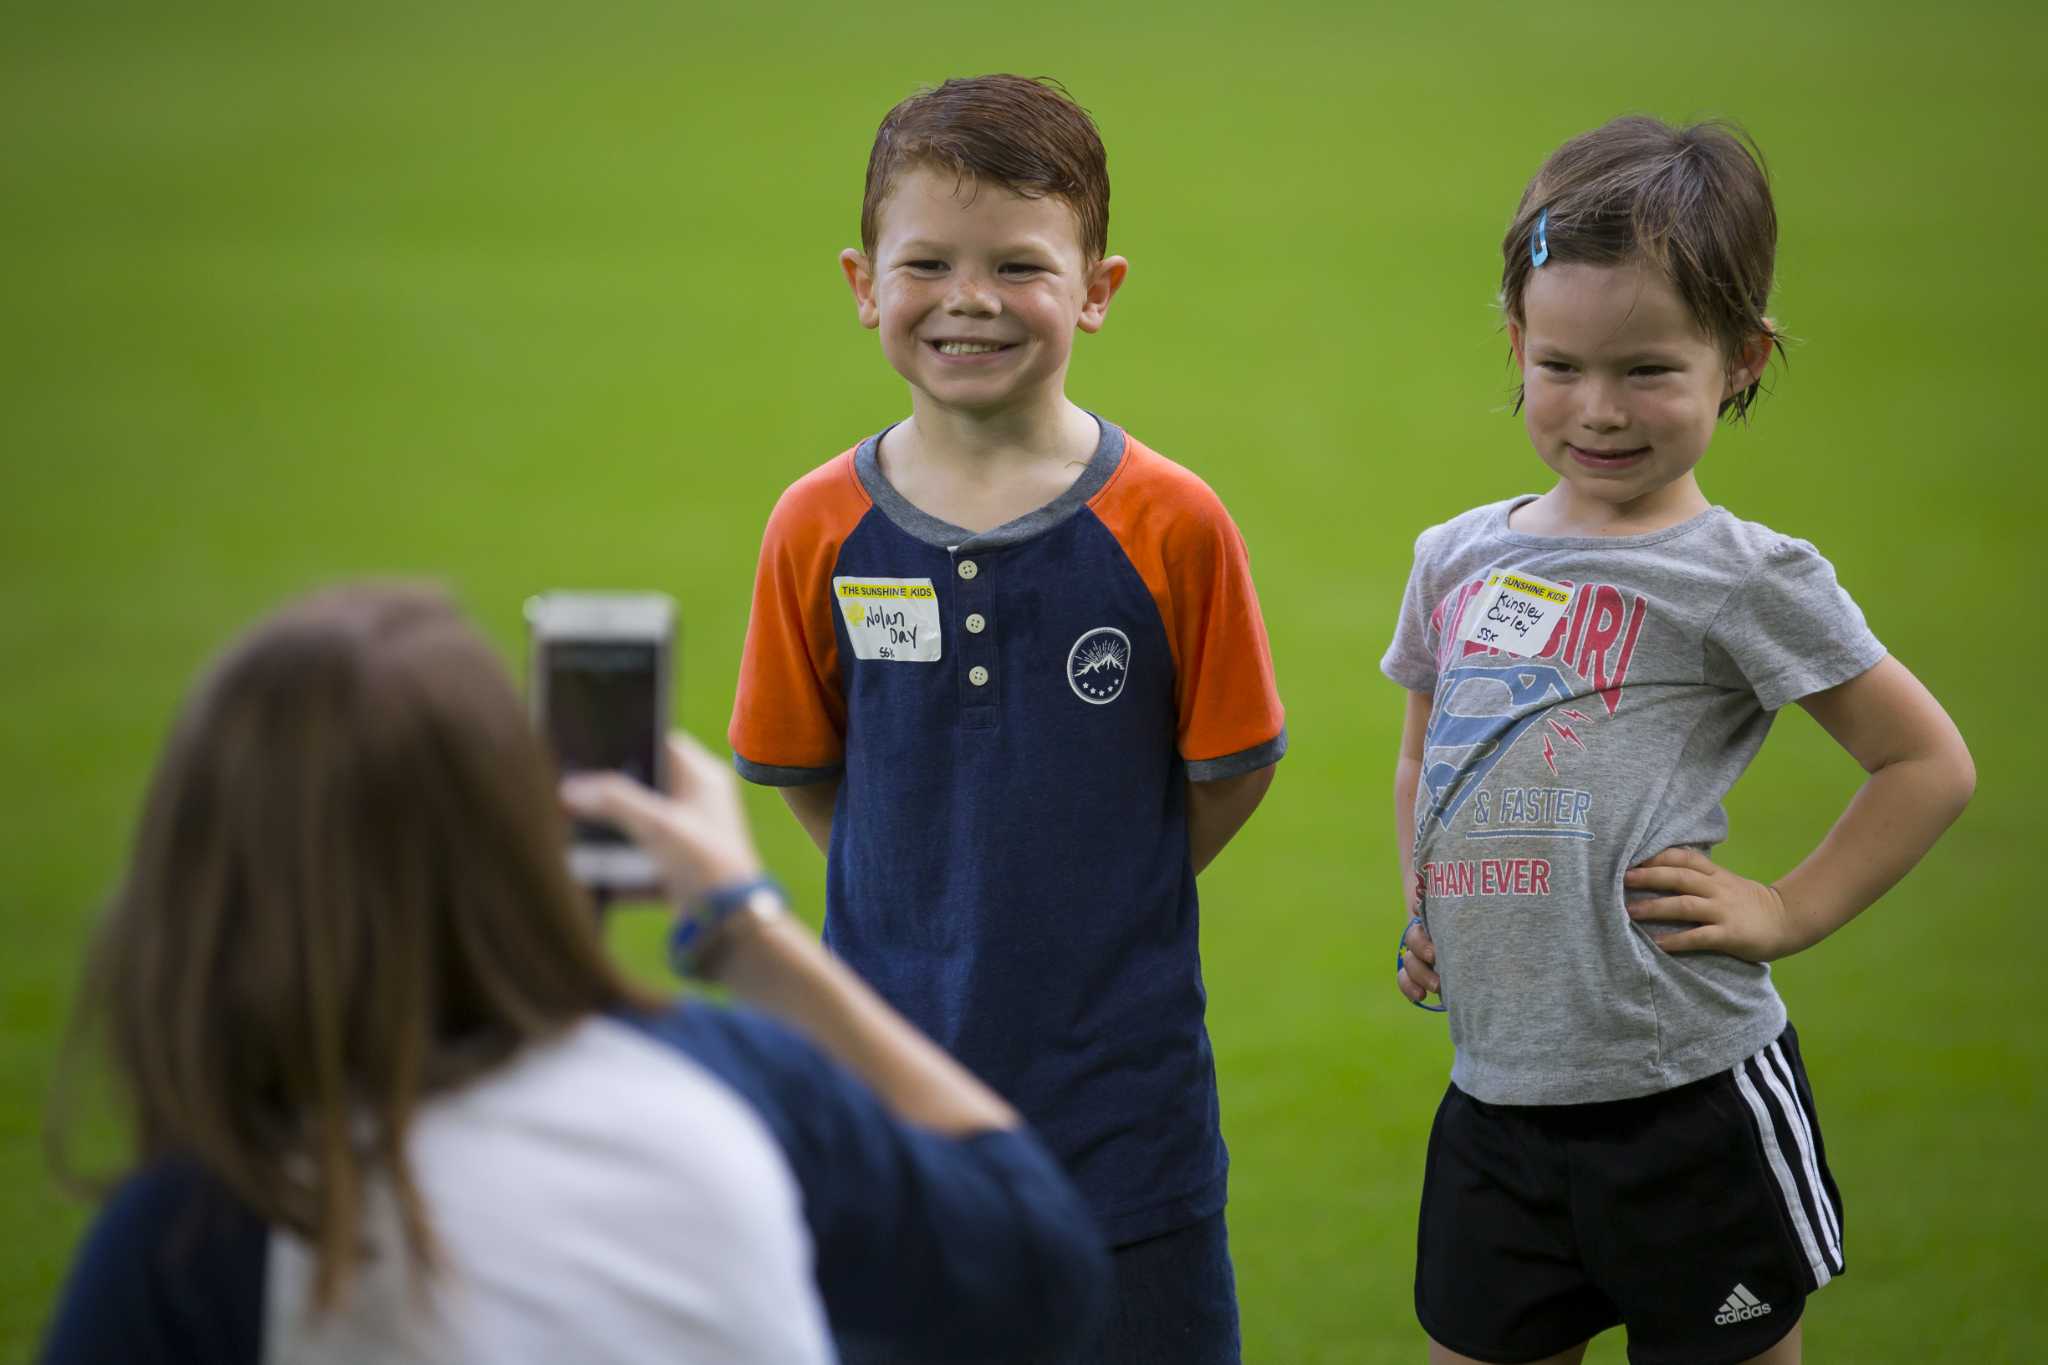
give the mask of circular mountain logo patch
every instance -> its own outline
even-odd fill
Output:
[[[1124,689],[1130,657],[1130,641],[1121,630],[1105,626],[1087,631],[1077,639],[1070,651],[1066,667],[1069,683],[1076,695],[1090,704],[1106,704],[1116,699]]]

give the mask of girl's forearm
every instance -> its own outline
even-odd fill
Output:
[[[1402,905],[1411,916],[1416,908],[1414,855],[1415,847],[1414,806],[1424,764],[1426,741],[1433,705],[1432,694],[1412,691],[1407,694],[1400,747],[1397,760],[1394,785],[1397,854],[1402,877]]]
[[[1827,937],[1895,886],[1921,859],[1966,806],[1974,786],[1974,773],[1966,754],[1938,753],[1895,761],[1871,774],[1815,851],[1773,885],[1798,933],[1797,952]]]
[[[1403,903],[1412,910],[1414,899],[1415,869],[1413,865],[1414,837],[1414,807],[1416,791],[1420,780],[1421,761],[1404,756],[1397,761],[1394,784],[1394,826],[1402,883]]]

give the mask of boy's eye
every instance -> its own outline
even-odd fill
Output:
[[[934,260],[912,260],[904,263],[905,267],[913,271],[926,272],[934,272],[944,270],[945,262]]]
[[[1649,364],[1632,367],[1630,371],[1631,376],[1642,377],[1655,377],[1673,372],[1671,366]]]
[[[1557,360],[1542,360],[1537,362],[1537,368],[1554,375],[1566,375],[1571,373],[1573,368],[1569,363]]]
[[[1017,262],[1004,264],[1000,269],[1003,274],[1017,276],[1025,276],[1043,272],[1043,267],[1028,263]]]

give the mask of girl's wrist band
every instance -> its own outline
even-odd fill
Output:
[[[758,905],[757,914],[778,913],[787,902],[786,894],[777,879],[765,874],[754,878],[721,884],[707,889],[686,907],[667,937],[670,966],[678,975],[688,978],[700,978],[709,951],[730,919],[742,911]],[[769,900],[768,906],[758,906],[764,894]]]

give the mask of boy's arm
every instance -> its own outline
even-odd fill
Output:
[[[1808,948],[1845,924],[1901,880],[1961,812],[1974,790],[1975,768],[1963,739],[1941,705],[1904,666],[1888,656],[1865,673],[1836,687],[1801,699],[1800,703],[1870,775],[1814,852],[1773,885],[1762,885],[1720,868],[1695,850],[1668,850],[1626,874],[1627,886],[1668,893],[1627,907],[1632,919],[1695,922],[1700,926],[1660,938],[1665,951],[1718,951],[1753,961],[1771,961]]]
[[[1212,781],[1188,781],[1188,824],[1190,855],[1194,870],[1199,876],[1248,820],[1270,788],[1277,764],[1270,764],[1254,771]]]
[[[1407,915],[1412,919],[1416,903],[1413,858],[1415,841],[1414,804],[1423,764],[1425,740],[1434,701],[1430,693],[1409,691],[1407,697],[1400,748],[1394,778],[1395,831],[1401,879],[1402,904]],[[1425,930],[1417,923],[1409,927],[1403,937],[1407,952],[1397,973],[1397,987],[1412,1002],[1418,1003],[1441,986],[1434,969],[1434,947]]]
[[[1275,683],[1270,645],[1251,577],[1245,541],[1214,492],[1193,475],[1132,440],[1125,469],[1089,506],[1114,536],[1153,599],[1166,632],[1174,678],[1174,747],[1187,765],[1187,843],[1192,871],[1201,873],[1252,815],[1273,781],[1273,768],[1288,749],[1285,715]]]
[[[836,797],[842,779],[836,776],[827,781],[797,786],[782,786],[777,789],[795,817],[821,853],[829,854],[830,838],[836,803]]]

